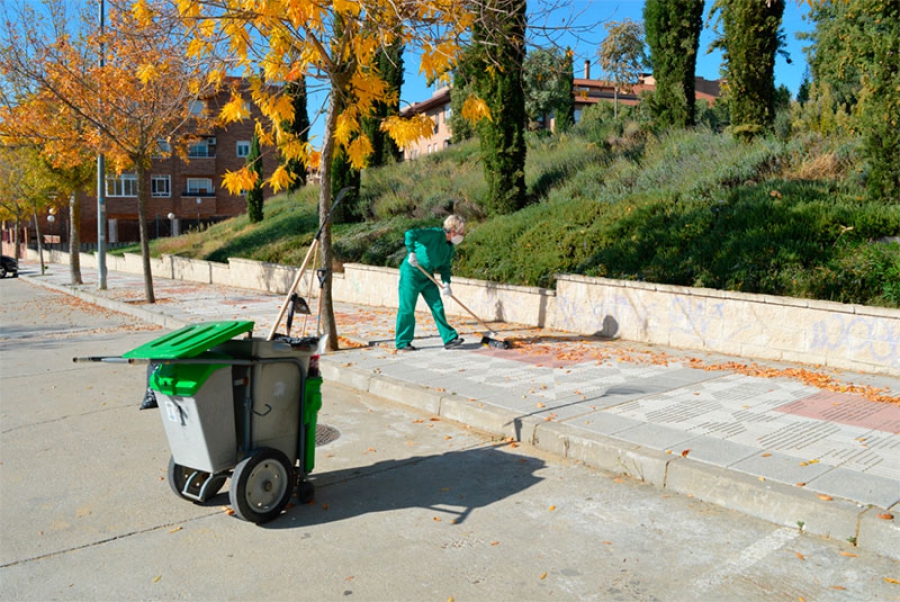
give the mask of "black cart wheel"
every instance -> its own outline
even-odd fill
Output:
[[[231,505],[238,517],[257,524],[268,522],[278,516],[288,503],[291,496],[295,477],[294,468],[282,452],[271,448],[262,448],[253,452],[235,467],[229,493]]]
[[[310,481],[302,480],[297,487],[297,493],[298,501],[302,504],[306,504],[312,502],[315,496],[315,486]]]
[[[167,476],[171,488],[176,495],[197,502],[204,502],[217,494],[225,483],[225,476],[218,475],[212,476],[208,473],[179,465],[174,461],[174,457],[170,457]]]

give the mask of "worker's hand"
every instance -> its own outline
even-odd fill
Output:
[[[417,258],[416,253],[413,252],[409,254],[408,259],[409,264],[414,267],[418,267],[419,265]]]
[[[449,284],[445,283],[444,283],[442,287],[442,294],[445,296],[452,296],[452,292]]]

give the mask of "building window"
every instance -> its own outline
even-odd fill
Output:
[[[582,116],[582,109],[579,108],[574,110],[573,119],[574,123],[580,123]]]
[[[237,141],[237,157],[244,158],[249,155],[250,151],[251,141]]]
[[[216,154],[215,138],[209,138],[190,144],[188,151],[188,157],[193,158],[214,158]]]
[[[168,175],[153,175],[151,178],[151,196],[158,198],[167,198],[171,196],[171,177]]]
[[[205,113],[206,105],[204,101],[200,100],[191,100],[188,105],[188,109],[191,116],[201,116]]]
[[[166,139],[161,138],[157,140],[157,144],[156,148],[152,153],[153,158],[162,158],[166,157],[171,156],[171,146]]]
[[[214,194],[212,179],[210,178],[187,178],[187,192],[188,196],[193,195],[210,195]]]
[[[451,120],[452,112],[452,108],[450,104],[447,104],[444,108],[444,117],[445,123],[449,123],[450,118]]]
[[[136,174],[122,174],[117,177],[113,176],[106,179],[106,195],[110,197],[137,197],[137,178]]]

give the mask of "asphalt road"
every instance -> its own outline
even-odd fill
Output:
[[[169,450],[158,410],[138,411],[146,376],[141,367],[105,364],[73,364],[75,356],[119,355],[164,333],[132,318],[17,280],[0,281],[0,600],[458,600],[900,600],[900,565],[890,559],[760,520],[565,461],[528,447],[495,440],[478,432],[333,383],[325,383],[319,420],[337,438],[317,448],[314,503],[290,505],[282,516],[260,527],[229,514],[227,489],[205,504],[193,504],[174,495],[165,479]]]

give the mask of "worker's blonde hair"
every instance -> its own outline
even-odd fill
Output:
[[[447,217],[444,222],[443,226],[444,232],[449,232],[453,230],[461,234],[465,233],[466,223],[465,219],[457,215],[454,214]]]

